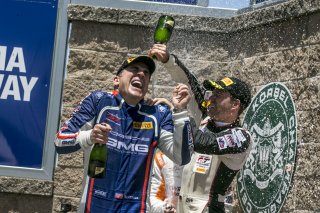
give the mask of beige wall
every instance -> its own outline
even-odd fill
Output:
[[[293,181],[293,185],[283,209],[286,212],[312,212],[319,211],[320,207],[318,200],[320,196],[319,168],[320,148],[320,141],[317,137],[320,133],[320,2],[311,0],[292,0],[285,3],[245,13],[233,18],[223,19],[203,17],[175,15],[176,25],[169,47],[172,53],[176,54],[198,77],[201,82],[204,78],[216,79],[226,75],[237,76],[245,80],[252,85],[253,95],[263,86],[270,82],[280,81],[288,87],[293,97],[296,106],[298,125],[298,140],[297,163]],[[69,44],[70,50],[67,76],[64,85],[62,121],[67,119],[75,106],[88,92],[97,89],[112,90],[112,80],[115,70],[128,54],[145,54],[152,44],[153,29],[160,14],[127,10],[69,5],[68,10],[68,17],[72,24],[72,29]],[[83,165],[82,153],[75,153],[71,155],[59,156],[53,183],[47,181],[48,188],[45,192],[37,193],[26,193],[35,195],[19,195],[19,190],[10,188],[1,191],[0,198],[4,194],[9,194],[6,206],[12,205],[17,201],[14,195],[26,197],[30,197],[29,203],[39,202],[44,208],[36,212],[58,212],[61,202],[71,202],[75,213],[81,192]],[[167,97],[174,84],[169,75],[160,64],[158,69],[152,78],[152,84],[149,96],[160,97]],[[34,187],[42,188],[41,184],[34,183]],[[25,212],[20,209],[15,212]],[[1,206],[4,199],[0,199]],[[40,202],[48,200],[46,204]],[[51,206],[47,207],[49,202]]]

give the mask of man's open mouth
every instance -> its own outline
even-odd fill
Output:
[[[131,85],[137,88],[142,89],[142,82],[139,80],[133,80],[131,83]]]

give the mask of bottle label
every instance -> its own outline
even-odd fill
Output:
[[[95,170],[95,175],[96,175],[100,174],[104,172],[104,167],[96,167]]]
[[[167,20],[165,23],[165,27],[169,28],[171,30],[172,29],[174,25],[174,21],[170,20]]]
[[[99,178],[103,178],[105,174],[104,171],[105,173],[105,163],[97,160],[91,160],[89,163],[88,174],[90,177]]]

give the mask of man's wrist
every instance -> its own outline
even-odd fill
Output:
[[[171,54],[167,54],[168,57],[166,58],[164,58],[164,60],[160,62],[164,63],[164,64],[168,62],[171,56],[169,55]]]

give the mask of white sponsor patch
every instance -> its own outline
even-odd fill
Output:
[[[228,148],[227,147],[227,142],[225,138],[223,137],[219,137],[215,140],[217,140],[218,144],[220,150]]]
[[[72,139],[67,139],[61,140],[61,145],[64,146],[71,146],[75,145],[76,141],[76,139],[74,138],[70,138]]]
[[[199,155],[196,160],[193,170],[193,172],[203,174],[207,174],[210,168],[212,156],[211,155],[199,154]]]
[[[94,190],[94,194],[97,195],[104,197],[106,197],[106,192],[104,191],[98,190]]]
[[[235,142],[233,137],[232,134],[228,134],[224,136],[227,142],[227,146],[230,147],[235,147]]]
[[[241,130],[237,130],[239,131],[236,131],[238,139],[242,142],[246,141],[246,139]]]
[[[237,133],[235,129],[231,129],[232,135],[234,139],[234,140],[238,147],[241,147],[242,146],[241,139],[239,139]]]

